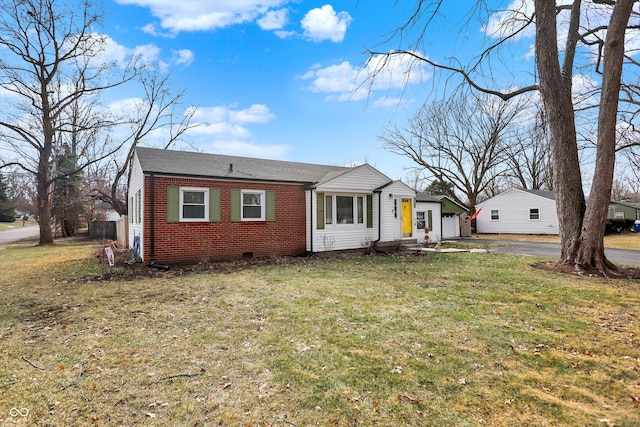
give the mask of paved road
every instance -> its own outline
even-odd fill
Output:
[[[556,259],[560,258],[561,249],[560,244],[550,243],[542,243],[518,241],[502,241],[477,239],[459,239],[463,241],[468,241],[480,244],[486,244],[490,245],[490,250],[494,252],[509,253],[544,257]],[[609,260],[618,265],[640,266],[640,251],[636,250],[629,250],[606,248],[605,254]]]
[[[34,237],[39,235],[39,226],[32,226],[22,227],[19,225],[17,225],[15,229],[0,231],[0,245],[4,245],[10,243]]]

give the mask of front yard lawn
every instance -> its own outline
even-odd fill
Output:
[[[95,245],[68,241],[49,248],[23,243],[0,249],[0,424],[51,426],[121,425],[180,426],[481,426],[547,425],[552,426],[640,426],[640,285],[639,281],[597,279],[548,273],[528,267],[533,258],[493,254],[462,253],[277,260],[227,273],[206,272],[181,275],[177,269],[157,273],[159,277],[124,280],[90,280],[103,270],[95,256]]]

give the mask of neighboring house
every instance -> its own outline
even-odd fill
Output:
[[[434,197],[442,202],[442,239],[460,237],[461,235],[461,221],[468,216],[468,209],[464,206],[459,204],[446,195],[435,195]]]
[[[442,210],[443,201],[437,197],[428,195],[421,193],[416,193],[416,218],[418,231],[428,227],[429,231],[428,234],[430,242],[440,242],[442,239],[442,227],[443,223]],[[423,243],[425,239],[424,232],[423,236],[417,235],[418,243]]]
[[[556,208],[555,194],[551,191],[531,190],[512,188],[491,198],[476,206],[476,210],[482,209],[476,217],[476,225],[477,233],[536,234],[558,234],[558,222]]]
[[[640,220],[640,204],[626,201],[611,201],[609,205],[608,215],[608,219],[623,219]]]
[[[295,255],[336,250],[360,249],[372,245],[382,245],[416,241],[415,192],[400,181],[393,181],[368,164],[351,168],[148,148],[137,148],[132,164],[129,186],[129,244],[133,247],[135,239],[139,239],[140,256],[145,263],[172,263],[231,259],[235,258]]]
[[[96,221],[118,221],[121,217],[119,213],[109,204],[99,200],[96,200],[93,205],[92,214],[91,220]]]

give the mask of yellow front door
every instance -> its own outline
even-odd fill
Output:
[[[412,203],[411,199],[402,199],[401,215],[402,229],[402,233],[403,237],[411,237],[413,228],[412,211]]]

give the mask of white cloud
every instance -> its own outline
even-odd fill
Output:
[[[182,65],[189,66],[194,60],[194,54],[192,50],[186,49],[182,49],[178,50],[172,50],[172,62],[178,65]]]
[[[199,31],[223,28],[237,24],[251,22],[266,14],[272,9],[277,9],[291,0],[198,0],[185,1],[155,0],[116,0],[119,4],[134,5],[148,8],[154,16],[160,20],[160,26],[164,29],[176,33],[183,31]],[[147,26],[142,27],[156,32],[155,28]]]
[[[507,7],[491,15],[488,22],[482,29],[487,36],[498,39],[512,34],[526,23],[534,13],[534,0],[513,0]],[[581,9],[581,22],[583,27],[594,28],[603,28],[595,34],[604,39],[606,26],[610,18],[612,9],[609,5],[592,2],[583,2]],[[558,49],[562,52],[565,48],[570,24],[570,10],[566,9],[557,14]],[[640,50],[640,32],[636,29],[627,30],[625,45],[626,52],[634,56]],[[535,37],[535,25],[529,25],[526,29],[518,34],[516,40]],[[526,60],[534,57],[534,48],[532,44],[525,56]],[[573,4],[573,0],[558,0],[556,4],[565,6]],[[590,47],[594,57],[598,52],[598,48],[596,44]]]
[[[107,109],[112,112],[117,116],[125,115],[132,118],[136,116],[140,109],[147,105],[143,99],[135,97],[130,98],[125,98],[113,101],[107,105]]]
[[[342,12],[336,13],[332,6],[327,4],[319,8],[310,10],[301,21],[301,25],[304,31],[304,36],[309,39],[317,42],[326,40],[330,40],[337,43],[343,41],[348,25],[352,22],[352,17],[346,12]]]
[[[274,159],[283,159],[290,148],[286,145],[279,144],[263,145],[255,144],[245,141],[237,141],[230,140],[226,141],[218,141],[211,144],[213,149],[217,152],[222,154],[243,156],[244,157],[250,157]]]
[[[269,110],[268,106],[261,104],[253,104],[248,108],[239,110],[234,108],[235,106],[228,107],[226,106],[218,106],[198,108],[193,116],[193,120],[200,122],[213,123],[222,123],[224,122],[236,125],[254,124],[255,123],[265,124],[276,118],[276,115]]]
[[[411,104],[416,101],[413,99],[407,99],[400,97],[389,97],[383,96],[374,101],[373,106],[379,109],[389,109],[402,107]]]
[[[289,149],[288,145],[268,144],[261,144],[255,143],[255,137],[247,126],[255,124],[267,124],[277,116],[269,110],[268,106],[261,104],[254,104],[247,108],[240,109],[235,106],[215,106],[198,108],[193,115],[192,123],[196,126],[188,131],[188,136],[194,145],[205,147],[207,151],[213,151],[225,154],[267,158],[282,158]]]
[[[193,62],[194,58],[193,52],[187,49],[177,50],[171,50],[172,56],[168,59],[162,59],[161,50],[157,45],[153,44],[140,45],[130,48],[120,44],[109,36],[100,34],[94,34],[94,37],[101,37],[103,41],[102,49],[89,57],[90,64],[108,64],[112,63],[124,68],[132,59],[137,58],[141,65],[157,66],[161,72],[165,72],[173,65],[179,65],[188,66]]]
[[[258,25],[264,30],[281,30],[288,22],[288,9],[281,9],[279,10],[274,10],[267,12],[264,16],[257,20]]]
[[[423,62],[419,61],[415,56],[407,53],[399,53],[388,56],[380,55],[371,57],[364,66],[357,68],[347,61],[325,67],[315,66],[300,78],[311,81],[308,90],[315,93],[325,93],[330,94],[329,99],[344,101],[357,101],[367,98],[372,92],[382,90],[403,89],[408,85],[421,83],[431,76]],[[416,56],[423,57],[420,53],[416,52]]]

